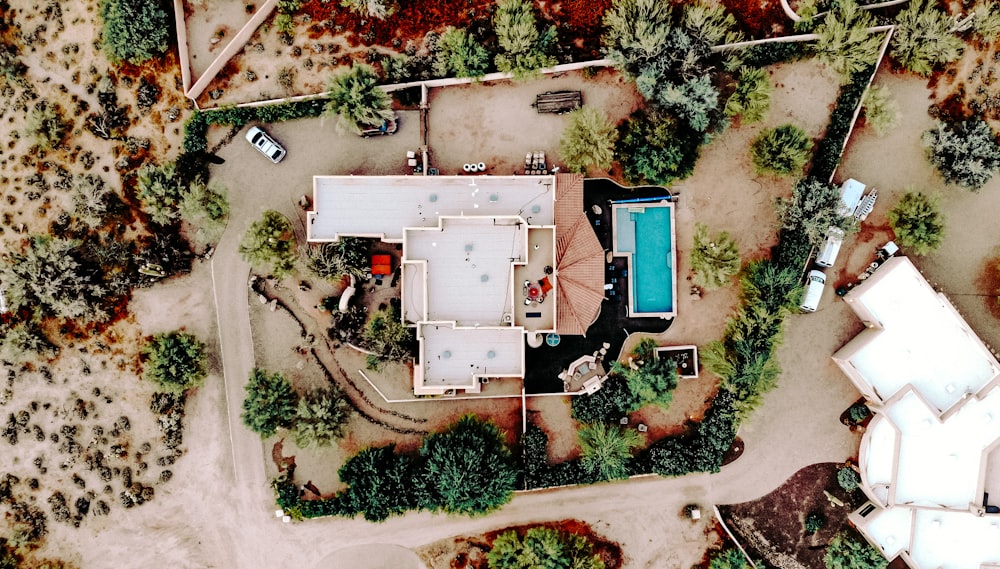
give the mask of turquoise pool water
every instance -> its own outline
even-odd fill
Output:
[[[674,313],[673,287],[674,271],[672,265],[671,214],[670,207],[643,207],[637,204],[636,208],[620,207],[616,209],[617,239],[617,251],[633,253],[629,276],[632,312],[637,313]]]

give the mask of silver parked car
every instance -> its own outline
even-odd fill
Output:
[[[261,128],[254,126],[247,131],[246,138],[249,143],[274,163],[278,163],[286,156],[286,150],[276,141]]]

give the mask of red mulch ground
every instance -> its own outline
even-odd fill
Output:
[[[782,9],[779,0],[721,0],[729,13],[734,15],[737,22],[738,27],[752,39],[772,37],[792,32],[791,22]]]

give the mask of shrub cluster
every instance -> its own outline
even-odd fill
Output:
[[[183,148],[186,153],[197,153],[207,151],[207,129],[209,125],[242,126],[254,121],[265,123],[279,122],[301,118],[322,116],[326,102],[322,99],[309,99],[305,100],[255,107],[242,107],[228,106],[216,110],[196,111],[191,115],[185,125]]]
[[[348,460],[338,472],[341,481],[349,487],[330,499],[316,500],[301,500],[298,490],[289,475],[281,475],[272,482],[278,505],[295,517],[316,517],[333,515],[350,517],[361,513],[368,521],[382,521],[391,516],[416,509],[473,515],[495,510],[510,500],[516,485],[517,471],[512,453],[505,443],[503,434],[497,426],[467,414],[444,431],[427,435],[416,455],[398,454],[392,445],[364,449]]]
[[[871,63],[861,70],[851,73],[849,81],[842,85],[839,91],[837,100],[824,136],[817,146],[810,170],[810,176],[823,180],[831,179],[841,160],[844,147],[855,111],[862,102],[866,88],[871,77],[875,70],[875,64]]]

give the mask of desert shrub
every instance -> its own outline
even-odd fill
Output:
[[[118,202],[117,197],[112,189],[108,187],[100,176],[92,174],[79,175],[73,176],[73,194],[74,214],[90,227],[96,227],[102,225],[114,206]]]
[[[808,46],[803,42],[789,42],[785,43],[771,43],[749,46],[739,50],[738,55],[744,65],[754,68],[761,68],[776,64],[795,61],[806,56],[808,52]]]
[[[395,7],[390,0],[341,0],[341,6],[349,9],[357,14],[382,20],[392,15],[395,11]]]
[[[13,324],[8,327],[0,326],[0,355],[9,360],[18,361],[36,356],[45,358],[53,356],[58,352],[58,348],[47,337],[35,321],[29,320]]]
[[[871,127],[877,135],[882,136],[897,125],[900,118],[898,105],[895,100],[891,98],[891,94],[888,88],[883,86],[871,86],[863,99],[862,108],[865,119],[865,124]]]
[[[499,71],[512,74],[516,80],[535,76],[538,69],[556,65],[556,58],[550,54],[556,43],[557,35],[556,26],[539,27],[533,9],[533,3],[526,0],[502,0],[498,3],[493,19],[494,32],[497,37],[499,51],[495,57],[495,64]]]
[[[295,265],[296,257],[296,245],[293,228],[290,221],[282,214],[274,210],[266,210],[260,219],[253,222],[245,234],[239,246],[239,252],[246,261],[257,268],[269,266],[276,277],[282,277],[291,272]]]
[[[601,422],[587,425],[577,432],[581,450],[581,462],[583,467],[594,473],[596,477],[602,480],[625,479],[629,474],[629,463],[632,458],[632,452],[642,444],[644,438],[638,431],[620,428],[619,426]]]
[[[590,166],[605,170],[609,168],[614,158],[615,143],[618,137],[618,132],[615,127],[602,112],[593,107],[584,107],[567,114],[567,123],[560,141],[560,152],[568,170],[572,172],[585,173]]]
[[[485,555],[490,569],[528,569],[551,568],[604,569],[605,565],[599,556],[593,552],[593,544],[582,536],[545,527],[533,527],[528,529],[522,538],[514,529],[500,534],[494,541],[491,548]]]
[[[378,78],[374,70],[366,65],[356,65],[348,71],[332,76],[328,82],[328,100],[323,114],[337,118],[339,127],[350,132],[360,133],[366,127],[376,126],[393,117],[391,106],[391,97],[377,85]]]
[[[748,124],[758,122],[763,119],[770,107],[771,96],[773,88],[766,70],[762,68],[741,67],[739,71],[739,80],[733,93],[727,101],[724,110],[726,115],[732,117],[739,116],[743,122]]]
[[[259,434],[264,438],[274,435],[279,428],[290,428],[293,424],[297,413],[298,396],[286,378],[278,372],[270,373],[255,367],[245,387],[246,397],[242,405],[243,411],[241,415],[244,424],[251,430]]]
[[[751,156],[756,172],[760,174],[795,175],[800,174],[804,165],[808,161],[812,147],[812,142],[804,130],[789,123],[778,127],[766,129],[755,138],[751,145]]]
[[[109,59],[114,63],[127,62],[137,64],[161,55],[166,51],[171,28],[167,13],[156,0],[101,0],[100,13],[103,24],[101,38],[104,50]]]
[[[899,244],[907,248],[917,255],[924,255],[939,247],[943,239],[945,225],[943,216],[938,207],[938,198],[911,189],[899,199],[895,206],[888,212],[887,217]]]
[[[995,134],[986,122],[976,117],[960,122],[949,123],[938,122],[936,127],[924,133],[923,140],[929,151],[929,160],[947,182],[977,192],[990,180],[1000,167],[1000,147]]]
[[[181,218],[188,223],[197,226],[212,226],[224,222],[229,213],[229,205],[225,188],[216,183],[206,184],[199,179],[189,185],[182,193],[181,201],[178,206],[178,212]]]
[[[64,117],[59,105],[51,104],[43,100],[37,103],[32,109],[27,118],[26,129],[26,136],[34,140],[35,144],[44,149],[50,149],[59,146],[72,125]]]
[[[490,60],[490,53],[477,38],[466,30],[449,26],[440,36],[438,44],[439,51],[435,54],[434,67],[435,74],[442,76],[469,77],[476,78],[481,77],[489,70]]]
[[[804,523],[804,530],[806,534],[814,534],[824,527],[826,519],[822,512],[816,511],[807,514]]]
[[[851,406],[848,410],[848,417],[849,421],[855,424],[859,424],[866,420],[871,414],[870,410],[864,403],[858,403]]]
[[[696,285],[709,290],[719,288],[729,283],[732,277],[738,273],[740,268],[740,258],[737,245],[727,232],[722,232],[709,236],[707,226],[697,222],[691,252],[691,267],[694,274],[692,282]]]
[[[144,378],[157,384],[166,391],[183,392],[190,388],[200,386],[207,375],[207,361],[206,346],[193,335],[178,331],[156,334],[143,349],[143,354],[146,360],[144,368]]]
[[[854,532],[842,531],[833,538],[823,559],[827,569],[885,569],[889,563],[880,551],[858,536]]]
[[[842,467],[837,472],[837,480],[840,487],[846,491],[851,492],[859,488],[860,479],[856,471],[848,467]]]
[[[747,566],[746,558],[740,550],[734,547],[731,547],[726,549],[716,552],[710,558],[708,569],[745,569]]]
[[[938,66],[954,61],[962,55],[963,41],[954,35],[954,24],[948,14],[940,10],[936,2],[925,0],[913,0],[897,15],[895,24],[896,28],[890,41],[890,56],[904,68],[920,75],[927,76]]]

